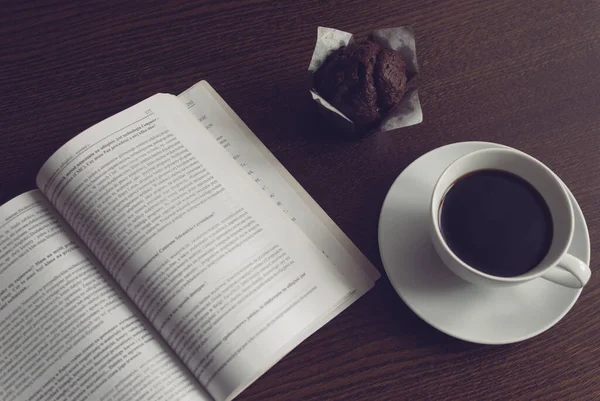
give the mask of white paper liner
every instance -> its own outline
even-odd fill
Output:
[[[373,131],[378,132],[384,132],[419,124],[424,120],[418,94],[418,65],[414,35],[412,29],[408,26],[399,27],[376,30],[371,33],[370,39],[382,46],[398,52],[403,56],[406,62],[407,81],[407,91],[400,104],[385,117]],[[308,69],[310,81],[312,86],[312,75],[332,52],[343,46],[353,43],[353,35],[347,32],[325,27],[318,27],[317,39],[311,61]],[[310,91],[314,101],[318,103],[319,108],[326,119],[341,130],[347,132],[356,133],[355,124],[347,117],[324,99],[312,87]]]

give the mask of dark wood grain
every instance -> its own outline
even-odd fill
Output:
[[[564,179],[578,200],[588,221],[592,246],[592,270],[599,270],[595,251],[600,244],[600,3],[596,0],[546,0],[485,2],[474,0],[358,1],[274,1],[256,0],[176,2],[68,1],[18,1],[0,4],[0,204],[32,187],[37,169],[58,146],[87,127],[157,92],[177,93],[200,80],[206,78],[361,249],[381,269],[377,243],[377,219],[385,195],[396,176],[416,157],[441,145],[464,140],[486,140],[514,146],[544,161]],[[600,275],[596,271],[575,307],[556,327],[530,341],[506,346],[477,346],[446,337],[417,318],[398,298],[386,278],[375,289],[301,345],[242,394],[239,400],[600,400]],[[304,83],[318,25],[340,28],[363,36],[375,28],[408,24],[415,29],[421,73],[421,96],[425,119],[420,125],[355,141],[333,137],[313,114]]]

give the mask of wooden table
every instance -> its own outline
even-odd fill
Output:
[[[151,2],[93,1],[11,2],[0,5],[0,204],[34,186],[34,175],[48,156],[63,142],[89,126],[157,92],[178,93],[200,79],[207,79],[269,148],[372,261],[382,268],[377,245],[377,220],[384,197],[396,176],[418,156],[439,146],[457,141],[486,140],[517,147],[542,160],[561,176],[578,199],[588,221],[593,251],[600,247],[600,3],[596,0],[560,1],[545,0],[484,2],[469,0],[447,1],[298,1],[233,0],[227,1]],[[523,343],[504,346],[478,346],[445,336],[417,318],[402,302],[384,277],[374,290],[301,345],[241,395],[243,400],[600,400],[600,272],[596,272],[572,311],[551,330]],[[305,85],[305,74],[313,48],[317,25],[336,27],[363,36],[375,28],[410,24],[415,29],[421,73],[421,94],[425,122],[416,126],[355,141],[334,138],[313,114]],[[593,253],[592,271],[599,266]]]

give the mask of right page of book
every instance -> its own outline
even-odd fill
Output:
[[[282,352],[296,345],[323,324],[332,312],[356,293],[365,291],[374,284],[371,279],[341,274],[324,254],[248,176],[175,96],[157,95],[85,131],[59,149],[43,166],[37,178],[37,185],[200,382],[216,400],[230,399],[282,356]]]
[[[272,203],[281,209],[329,259],[340,273],[358,283],[371,281],[375,281],[380,277],[380,273],[366,257],[315,201],[211,86],[207,81],[201,81],[182,93],[178,97],[211,134],[214,138],[244,170],[252,178],[252,182],[267,194]],[[356,290],[314,326],[319,327],[332,319],[358,299],[371,287],[358,285]],[[273,358],[273,364],[283,357],[297,345],[292,343],[280,350],[279,355]],[[253,382],[264,371],[259,371],[248,383]],[[315,331],[313,326],[307,329],[308,336]]]

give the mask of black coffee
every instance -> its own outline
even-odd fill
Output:
[[[443,236],[450,249],[464,262],[477,270],[494,276],[509,277],[521,275],[537,266],[547,254],[551,244],[553,235],[553,224],[549,208],[539,192],[525,180],[511,173],[492,169],[476,171],[459,178],[450,188],[445,195],[440,210],[440,225]]]

